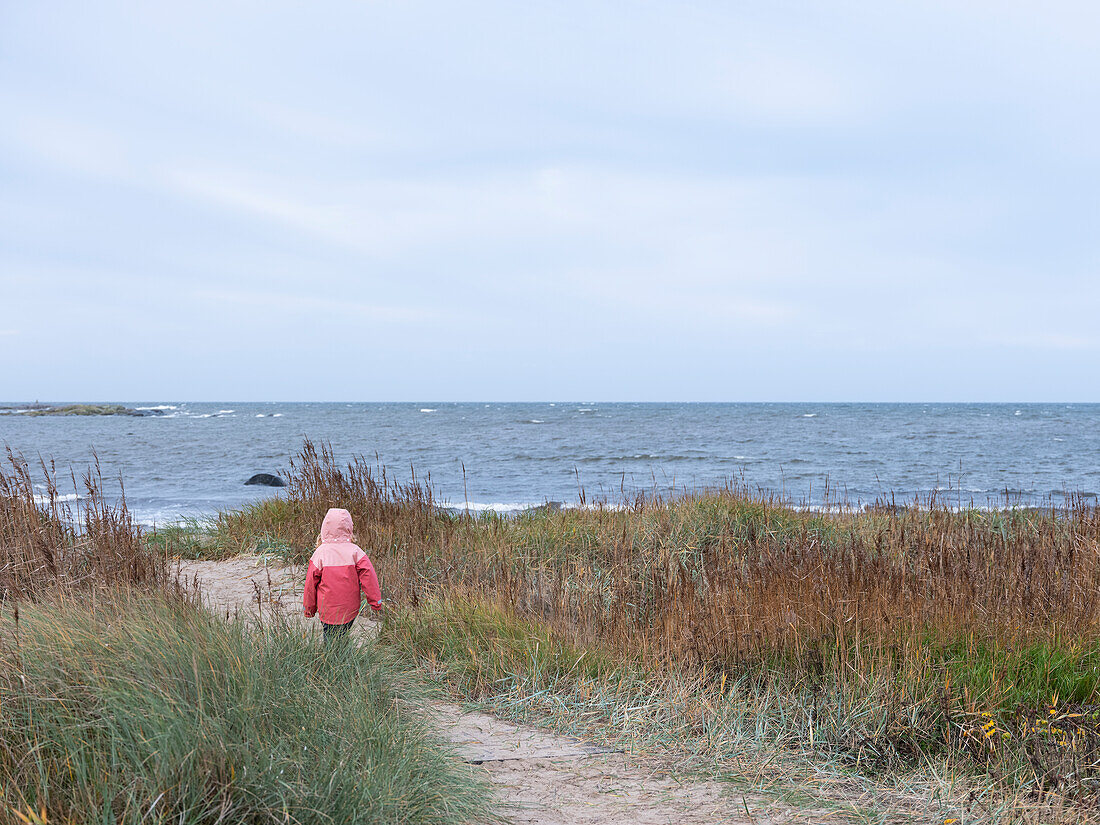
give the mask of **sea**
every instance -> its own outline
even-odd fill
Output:
[[[117,496],[122,483],[129,508],[139,522],[154,526],[207,515],[280,494],[277,489],[243,484],[255,472],[283,475],[306,439],[329,444],[340,461],[359,455],[394,479],[427,481],[442,506],[509,513],[554,501],[566,506],[618,505],[638,495],[667,495],[733,485],[778,496],[795,505],[809,508],[860,507],[879,501],[933,501],[948,507],[1065,506],[1075,497],[1094,501],[1100,488],[1100,404],[640,403],[558,402],[520,403],[268,403],[120,402],[148,413],[147,417],[0,415],[0,443],[32,463],[53,462],[62,472],[61,493],[74,501],[80,494],[79,477],[97,458],[110,495]],[[75,490],[68,469],[79,479]]]

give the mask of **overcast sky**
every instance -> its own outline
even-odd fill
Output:
[[[1100,5],[1093,3],[936,2],[300,3],[0,2],[0,398],[47,400],[1100,400]]]

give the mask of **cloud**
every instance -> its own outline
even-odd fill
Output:
[[[559,353],[647,351],[661,366],[618,393],[720,395],[708,377],[753,344],[761,374],[736,389],[758,398],[843,378],[831,392],[890,393],[881,376],[894,371],[905,392],[943,398],[967,352],[1007,363],[981,375],[993,397],[1019,378],[1007,362],[1052,362],[1042,380],[1067,395],[1098,384],[1094,327],[1098,160],[1094,101],[1100,89],[1095,10],[1073,3],[952,5],[647,3],[632,8],[578,3],[459,6],[415,1],[407,4],[328,3],[322,8],[274,7],[262,17],[221,3],[78,10],[59,16],[34,3],[11,8],[0,82],[0,278],[13,320],[57,315],[56,345],[127,353],[139,334],[157,355],[200,373],[192,346],[247,349],[259,324],[281,323],[312,359],[318,350],[303,329],[326,319],[386,327],[387,338],[483,363],[545,363],[531,380],[556,380],[565,394],[607,381],[597,367]],[[509,395],[510,379],[485,373],[463,393]],[[454,374],[424,370],[399,386],[456,387]],[[862,372],[821,370],[820,362],[850,363],[856,353]],[[58,360],[57,386],[81,375]],[[121,376],[138,388],[150,370]],[[700,365],[691,387],[683,363]]]
[[[260,290],[201,289],[193,291],[192,296],[199,300],[223,305],[228,304],[249,309],[253,312],[272,312],[306,321],[315,321],[322,330],[328,321],[351,321],[394,324],[414,324],[426,323],[437,319],[440,313],[433,308],[396,306],[372,303],[352,299],[348,296],[340,297],[324,297],[307,293],[267,292]],[[253,320],[260,316],[252,315]]]
[[[988,335],[983,338],[983,343],[994,346],[1015,349],[1029,349],[1063,351],[1068,352],[1094,350],[1100,348],[1100,340],[1094,336],[1059,333],[1026,333],[1015,335]]]
[[[33,156],[53,168],[96,178],[132,177],[133,172],[125,140],[111,129],[69,117],[30,111],[25,106],[15,108],[7,127],[0,127],[0,140],[4,139],[22,153]]]

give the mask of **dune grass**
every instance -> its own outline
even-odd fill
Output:
[[[423,698],[379,649],[348,644],[332,652],[284,624],[255,629],[240,622],[227,623],[176,597],[99,592],[89,599],[43,601],[0,617],[0,823],[101,822],[467,823],[485,815],[484,795],[464,765],[448,755],[417,710]]]
[[[79,496],[59,492],[56,469],[44,464],[36,471],[9,450],[7,465],[0,470],[0,824],[115,823],[463,823],[487,818],[486,795],[469,771],[431,735],[422,691],[380,648],[350,644],[333,653],[287,625],[221,620],[197,606],[173,573],[169,553],[223,552],[206,546],[218,534],[199,522],[148,535],[131,518],[124,499],[109,499],[97,467],[69,479]]]
[[[60,493],[57,468],[43,462],[36,474],[24,458],[8,449],[4,466],[0,466],[0,604],[103,585],[159,589],[169,586],[171,576],[167,558],[162,552],[151,552],[127,509],[124,497],[115,504],[106,496],[98,462],[79,477],[70,472],[71,493]]]
[[[1066,804],[1089,811],[1100,787],[1100,510],[1081,500],[1068,510],[953,511],[932,502],[902,508],[891,502],[862,511],[809,512],[737,486],[671,498],[639,497],[608,507],[540,511],[511,517],[442,511],[423,483],[398,483],[360,459],[339,466],[328,449],[307,442],[288,473],[289,487],[278,497],[218,518],[210,533],[222,553],[266,548],[291,560],[305,560],[326,508],[339,505],[352,511],[360,543],[369,550],[404,629],[388,632],[388,643],[429,665],[459,696],[551,711],[563,725],[610,717],[598,709],[594,660],[624,686],[620,705],[637,708],[637,731],[650,719],[670,719],[655,704],[672,690],[684,709],[664,740],[724,761],[735,750],[788,748],[866,776],[893,776],[950,765],[949,773],[1022,804]],[[481,612],[461,613],[468,602]]]

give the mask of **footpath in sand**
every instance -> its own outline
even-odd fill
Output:
[[[702,825],[706,823],[740,823],[758,825],[815,821],[813,814],[757,798],[748,801],[718,781],[681,781],[659,761],[620,753],[528,726],[516,725],[484,714],[465,711],[454,705],[440,703],[433,707],[442,730],[461,758],[483,768],[496,788],[498,812],[515,825],[564,825],[568,823],[607,823],[611,825]],[[221,561],[188,561],[180,563],[181,580],[198,585],[205,605],[220,615],[277,612],[300,616],[303,623],[316,624],[301,617],[300,600],[304,571],[294,567],[268,566],[261,557],[239,557]],[[372,631],[371,622],[360,621],[356,626],[356,632],[367,637]]]

